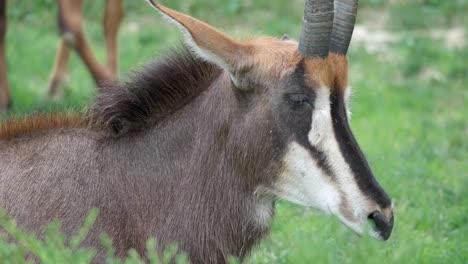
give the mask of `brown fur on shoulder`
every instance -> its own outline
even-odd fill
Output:
[[[89,123],[83,115],[78,113],[67,112],[65,113],[58,113],[38,114],[22,117],[13,117],[4,122],[0,122],[0,140],[6,140],[23,136],[52,129],[65,128],[82,128],[87,127]]]

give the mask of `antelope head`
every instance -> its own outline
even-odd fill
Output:
[[[335,215],[347,226],[358,233],[363,233],[369,220],[374,223],[370,234],[379,239],[388,240],[393,227],[392,201],[376,180],[350,128],[349,121],[350,115],[348,103],[351,89],[348,82],[348,60],[346,55],[354,27],[357,9],[357,0],[306,0],[302,31],[299,43],[286,38],[280,39],[265,37],[238,41],[205,23],[148,0],[159,11],[182,30],[189,46],[195,55],[220,67],[223,71],[222,76],[243,108],[239,122],[245,132],[240,132],[246,144],[264,151],[254,161],[262,164],[268,173],[256,175],[255,192],[258,196],[273,196]]]

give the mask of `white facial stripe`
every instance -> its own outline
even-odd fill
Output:
[[[367,221],[368,201],[366,197],[360,190],[349,166],[344,159],[335,136],[331,117],[330,90],[324,87],[316,90],[316,96],[312,118],[312,125],[308,137],[310,144],[326,156],[333,175],[327,175],[325,171],[320,168],[307,149],[295,142],[290,143],[284,162],[284,169],[277,186],[275,186],[275,194],[281,198],[303,205],[319,209],[324,212],[336,214],[343,223],[358,233],[362,233],[364,225]],[[345,206],[346,212],[342,211]]]
[[[351,97],[353,93],[352,92],[352,87],[350,86],[348,86],[345,91],[344,100],[347,112],[348,121],[349,120],[351,120],[352,114],[351,109],[350,111],[350,106],[349,102],[350,98]]]
[[[316,98],[314,104],[314,109],[312,119],[312,124],[311,129],[308,135],[308,138],[312,146],[322,146],[334,138],[333,128],[331,124],[331,116],[330,109],[331,109],[329,97],[329,90],[326,88],[321,88],[316,91]]]
[[[345,91],[344,99],[346,104],[348,103],[350,96],[351,98],[352,92],[352,87],[350,86],[348,86]]]
[[[312,121],[312,127],[309,133],[309,139],[312,145],[324,153],[329,160],[329,165],[335,175],[335,183],[345,196],[347,201],[352,201],[350,211],[354,219],[340,219],[347,222],[357,220],[368,217],[360,211],[366,207],[367,200],[358,187],[355,179],[339,148],[339,146],[334,134],[330,108],[329,89],[325,88],[321,88],[316,91],[316,109],[313,114]],[[339,214],[340,204],[336,204],[331,208],[335,213]]]

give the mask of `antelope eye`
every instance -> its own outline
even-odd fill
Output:
[[[295,106],[300,106],[306,104],[307,104],[311,105],[311,101],[310,97],[306,94],[300,93],[293,93],[291,94],[286,94],[286,100],[291,104]]]

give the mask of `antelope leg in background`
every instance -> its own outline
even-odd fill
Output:
[[[117,36],[119,29],[124,13],[123,0],[106,0],[106,4],[103,24],[104,30],[104,34],[106,43],[107,57],[107,66],[115,78],[117,78],[118,72],[118,63]]]
[[[82,16],[81,14],[82,0],[58,0],[59,10],[59,16],[61,27],[61,31],[62,37],[69,47],[73,47],[77,52],[87,67],[98,87],[101,82],[115,79],[111,71],[98,62],[98,61],[94,55],[90,46],[85,37],[82,26]]]
[[[65,82],[67,78],[68,72],[68,62],[70,53],[70,49],[67,45],[64,39],[61,39],[59,45],[56,56],[53,69],[51,75],[49,83],[49,96],[55,96],[60,88]]]
[[[7,29],[6,6],[6,0],[0,0],[0,112],[6,111],[11,105],[8,80],[7,75],[5,49],[5,38]]]

